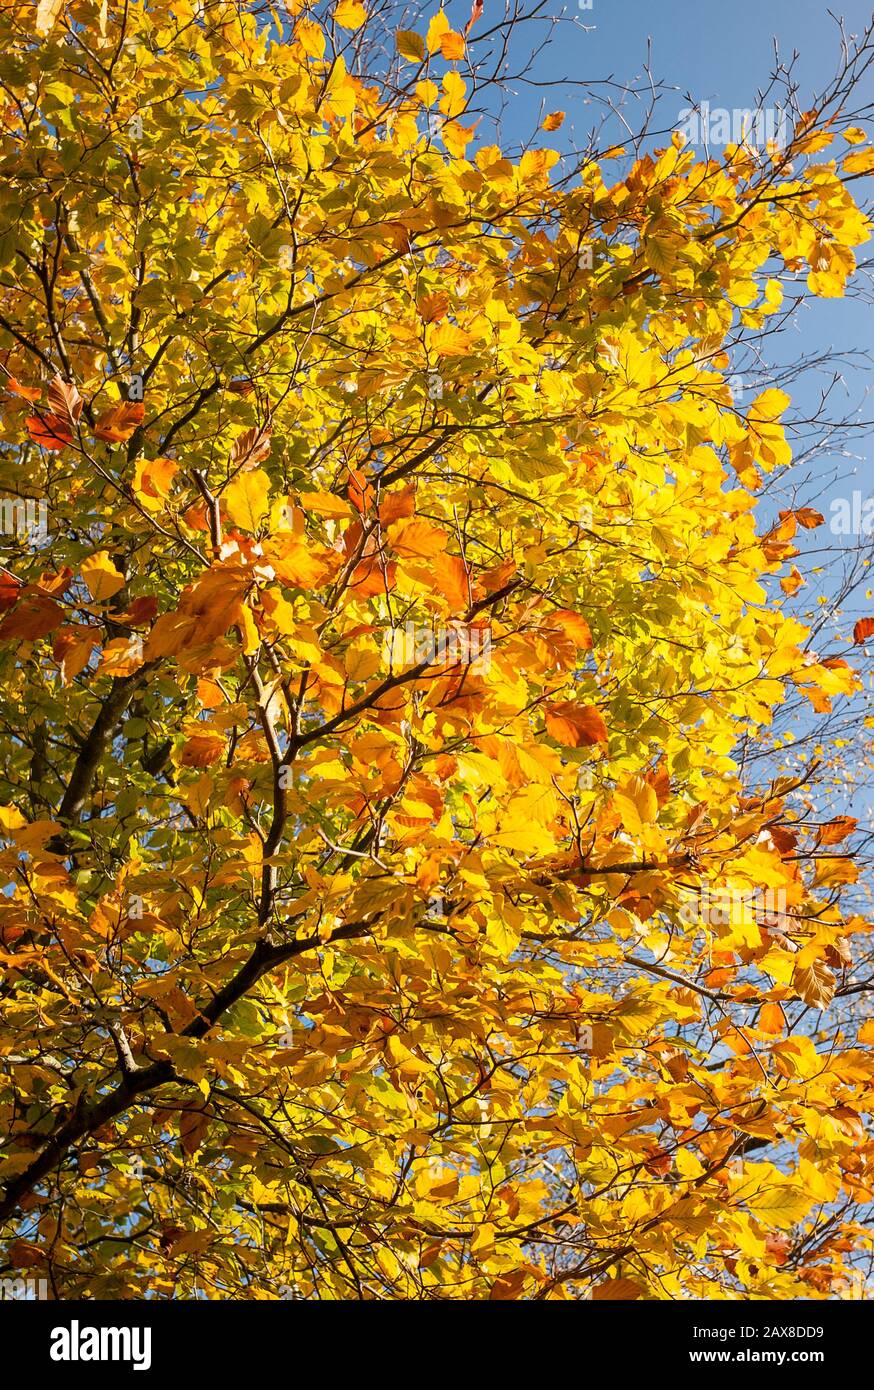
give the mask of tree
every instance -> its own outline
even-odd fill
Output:
[[[8,5],[2,18],[2,488],[46,507],[47,533],[14,538],[2,585],[2,1116],[3,1248],[8,1269],[37,1271],[58,1295],[342,1298],[825,1297],[845,1289],[867,1240],[855,1210],[870,1194],[871,1023],[819,1042],[832,997],[864,999],[846,974],[870,927],[841,897],[856,879],[849,818],[822,819],[790,798],[816,766],[750,786],[739,750],[759,744],[784,699],[848,701],[860,685],[849,662],[806,649],[806,630],[764,587],[790,570],[801,511],[757,528],[758,495],[790,463],[784,391],[768,387],[739,409],[730,392],[731,349],[780,313],[784,279],[801,270],[812,295],[840,296],[870,225],[852,197],[874,156],[843,112],[873,42],[867,34],[825,100],[798,116],[788,145],[703,156],[674,133],[658,147],[559,164],[557,111],[518,159],[478,139],[470,113],[520,11],[487,28],[477,2],[464,34],[436,6],[414,31],[354,0],[278,13],[242,0],[41,3]]]

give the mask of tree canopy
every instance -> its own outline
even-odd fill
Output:
[[[2,1265],[46,1277],[57,1296],[364,1299],[823,1298],[842,1292],[866,1243],[873,1027],[851,973],[872,928],[857,908],[851,817],[825,818],[794,793],[816,784],[816,764],[751,785],[738,749],[761,740],[790,696],[823,712],[861,689],[851,658],[819,655],[790,606],[796,531],[818,524],[808,508],[761,524],[761,490],[792,461],[781,388],[736,403],[728,383],[734,349],[779,315],[790,276],[812,296],[840,297],[871,227],[854,194],[874,163],[864,131],[843,117],[853,63],[819,105],[798,113],[786,147],[693,149],[676,133],[565,159],[556,110],[521,152],[481,139],[482,55],[502,44],[513,19],[428,8],[413,28],[358,0],[271,9],[242,0],[10,1],[0,18],[1,493],[45,506],[46,528],[8,540],[0,582],[0,1068]],[[823,1022],[840,999],[854,1004],[836,1033]]]

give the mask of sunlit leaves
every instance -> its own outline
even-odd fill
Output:
[[[250,533],[256,533],[268,509],[270,484],[269,476],[260,468],[252,471],[240,473],[227,487],[223,496],[224,507],[227,515],[233,524]]]
[[[577,178],[559,165],[559,110],[517,158],[481,138],[480,0],[452,20],[436,4],[399,34],[359,0],[314,9],[288,0],[281,36],[241,4],[230,32],[163,1],[126,12],[108,102],[105,66],[121,11],[96,12],[88,43],[64,46],[64,76],[39,70],[62,36],[59,7],[39,47],[9,27],[3,129],[22,176],[4,187],[3,522],[11,540],[45,500],[47,531],[10,549],[0,581],[2,755],[4,1054],[25,1060],[0,1076],[5,1183],[17,1180],[78,1098],[83,1132],[21,1196],[35,1229],[27,1258],[51,1263],[63,1295],[252,1297],[493,1299],[831,1296],[859,1233],[818,1213],[822,1203],[854,1201],[870,1178],[857,1131],[873,1072],[851,979],[869,927],[843,906],[864,824],[819,808],[809,781],[768,782],[766,733],[793,693],[824,710],[860,693],[849,646],[816,649],[786,601],[814,582],[801,546],[824,522],[812,506],[773,513],[757,494],[766,473],[781,482],[797,432],[788,392],[731,389],[730,358],[780,305],[785,269],[827,296],[845,286],[868,226],[837,169],[798,158],[791,177],[739,154],[704,164],[675,140],[594,156]],[[868,154],[851,129],[843,170]]]

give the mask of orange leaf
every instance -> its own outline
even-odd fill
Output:
[[[874,633],[874,618],[863,618],[856,622],[853,632],[854,643],[858,645],[864,643],[866,639]]]
[[[378,511],[379,520],[382,525],[387,526],[393,522],[409,517],[413,514],[415,505],[415,491],[412,487],[399,492],[388,494],[380,503]]]
[[[72,444],[72,433],[65,421],[57,416],[50,414],[43,418],[38,416],[27,416],[26,425],[32,440],[42,448],[53,451],[58,451]]]
[[[639,1298],[641,1294],[640,1287],[627,1278],[618,1277],[605,1280],[592,1289],[592,1299],[598,1301],[613,1300],[629,1301]]]
[[[103,649],[100,668],[100,674],[121,677],[130,675],[142,665],[144,661],[142,639],[135,637],[123,637],[111,640]]]
[[[448,539],[446,532],[433,526],[428,522],[420,518],[410,518],[401,520],[390,528],[389,539],[393,549],[400,557],[421,558],[429,558],[445,552]]]
[[[211,730],[207,730],[188,739],[178,760],[181,766],[198,767],[208,766],[222,757],[225,752],[226,744],[225,738],[219,733]]]
[[[0,612],[14,606],[17,601],[23,586],[20,581],[6,573],[0,573]]]
[[[781,520],[793,516],[804,529],[814,529],[824,523],[824,515],[814,509],[802,507],[786,511],[780,511],[779,515]]]
[[[53,657],[60,667],[62,682],[66,685],[85,668],[98,642],[92,630],[80,623],[63,629],[55,637],[52,650]]]
[[[464,33],[465,37],[469,31],[477,20],[482,16],[484,5],[484,0],[473,0],[472,8],[470,18],[465,27]]]
[[[782,1033],[786,1023],[782,1008],[778,1003],[770,1002],[763,1005],[758,1017],[757,1026],[759,1030],[767,1034],[776,1035]]]
[[[545,717],[547,732],[559,742],[569,747],[587,746],[608,740],[608,732],[604,720],[597,707],[590,705],[577,705],[572,702],[565,702],[548,706]]]
[[[457,60],[463,58],[465,51],[465,41],[462,35],[451,30],[441,36],[440,43],[440,49],[442,57],[449,61]]]
[[[418,300],[418,307],[423,319],[427,322],[438,320],[444,316],[449,306],[449,297],[445,293],[438,292],[424,295]]]
[[[793,566],[789,575],[780,580],[780,584],[783,591],[790,596],[794,595],[804,583],[803,577],[797,567]]]
[[[543,624],[544,628],[557,629],[573,642],[579,650],[590,650],[593,645],[592,634],[588,623],[585,618],[571,610],[557,610],[550,614]]]
[[[817,838],[820,845],[833,845],[841,842],[855,831],[858,823],[855,818],[848,816],[840,816],[820,827]]]
[[[435,556],[431,568],[434,586],[448,601],[453,613],[468,609],[471,601],[467,568],[460,556],[445,554]]]
[[[27,387],[20,383],[13,377],[9,377],[6,384],[6,389],[11,393],[31,402],[38,400],[41,394],[41,389],[38,387]]]
[[[141,424],[144,417],[144,407],[143,403],[126,401],[99,416],[92,431],[96,437],[112,442],[123,442],[130,438],[137,426]]]
[[[0,638],[7,639],[16,637],[31,640],[45,635],[60,625],[64,616],[62,608],[50,597],[37,591],[31,591],[20,598],[18,603],[6,616],[0,624]]]

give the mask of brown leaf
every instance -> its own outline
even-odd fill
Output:
[[[809,968],[801,968],[796,965],[793,976],[793,986],[800,998],[813,1007],[819,1009],[826,1009],[833,998],[836,982],[834,974],[824,962],[816,960]]]
[[[233,468],[247,469],[253,468],[270,453],[271,432],[269,426],[264,426],[255,426],[242,432],[235,441],[230,454],[230,463]]]
[[[647,1172],[656,1177],[665,1177],[671,1170],[673,1161],[669,1152],[659,1147],[649,1149],[644,1165]]]
[[[847,940],[842,938],[828,945],[825,951],[825,959],[830,966],[837,971],[853,964],[853,959],[851,949]]]
[[[785,827],[772,825],[768,828],[771,840],[781,855],[788,855],[796,848],[798,838],[796,833]]]
[[[208,1129],[211,1117],[203,1111],[186,1111],[182,1117],[180,1124],[180,1139],[182,1148],[186,1155],[192,1155],[201,1145]]]
[[[72,428],[78,422],[84,404],[74,383],[65,383],[61,377],[56,376],[49,385],[48,394],[48,400],[50,411]]]

